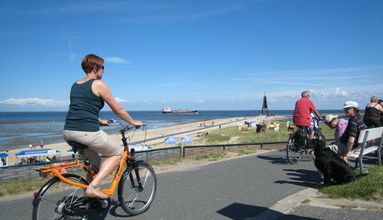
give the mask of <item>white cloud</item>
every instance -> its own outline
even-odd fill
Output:
[[[115,97],[115,100],[119,103],[124,103],[129,102],[127,100],[117,97]]]
[[[5,100],[0,101],[0,104],[13,105],[23,106],[25,105],[44,106],[64,106],[68,105],[68,101],[64,101],[51,99],[33,98],[18,98],[20,99],[14,98],[10,98]]]
[[[197,103],[204,103],[207,101],[203,99],[195,99],[194,101]]]
[[[347,96],[349,94],[347,90],[339,88],[336,88],[335,91],[335,95],[338,96]]]
[[[383,71],[383,66],[371,66],[369,67],[345,67],[333,68],[311,69],[284,70],[264,72],[256,72],[240,78],[232,79],[230,80],[245,81],[256,81],[264,83],[262,84],[274,85],[293,86],[328,87],[332,88],[342,86],[347,86],[357,81],[363,80],[363,83],[373,84],[377,83],[373,79],[380,75]]]
[[[123,58],[119,57],[107,57],[106,56],[105,61],[109,63],[125,64],[129,64],[132,63],[128,61]]]

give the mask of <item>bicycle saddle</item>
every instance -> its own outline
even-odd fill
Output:
[[[88,146],[78,142],[72,141],[67,141],[68,144],[75,150],[83,150],[87,148],[88,148]]]

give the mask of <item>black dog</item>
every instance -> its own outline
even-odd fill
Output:
[[[314,139],[309,141],[310,149],[314,148],[315,161],[314,162],[317,169],[323,174],[324,178],[324,185],[328,186],[332,184],[342,184],[351,182],[356,180],[357,178],[352,168],[333,151],[326,147],[325,140]]]

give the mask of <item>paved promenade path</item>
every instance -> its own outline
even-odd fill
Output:
[[[285,158],[285,152],[274,151],[263,154],[247,156],[239,158],[226,160],[181,171],[166,171],[158,174],[158,189],[156,197],[150,209],[142,215],[128,218],[126,214],[117,203],[113,205],[106,217],[93,215],[92,220],[103,219],[162,219],[167,220],[230,219],[243,219],[254,216],[265,211],[283,198],[309,187],[317,187],[320,177],[313,164],[312,160],[302,162],[296,165],[287,164]],[[0,219],[31,219],[32,207],[32,197],[23,199],[0,201]]]

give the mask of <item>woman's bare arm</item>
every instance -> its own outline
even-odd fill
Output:
[[[130,116],[128,112],[123,109],[117,102],[113,96],[107,85],[101,80],[95,80],[92,86],[92,88],[93,92],[104,100],[110,107],[115,114],[122,119],[135,126],[142,126],[142,122],[140,121],[135,120]]]

